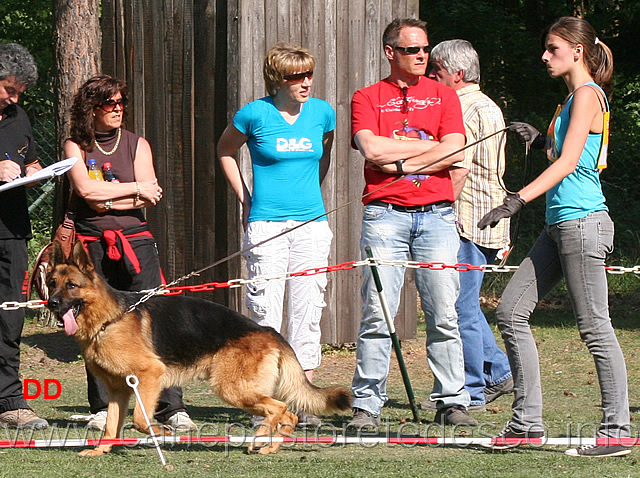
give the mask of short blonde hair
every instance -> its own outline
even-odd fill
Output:
[[[263,69],[263,75],[266,88],[270,96],[275,96],[277,91],[277,87],[284,82],[284,76],[299,72],[313,71],[315,64],[315,60],[309,51],[301,46],[280,42],[272,46],[269,50],[264,60]]]

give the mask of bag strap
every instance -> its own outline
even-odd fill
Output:
[[[600,170],[607,168],[607,162],[609,138],[610,111],[610,107],[603,91],[600,87],[593,84],[586,84],[582,86],[587,86],[593,89],[597,97],[601,107],[603,118],[603,124],[602,128],[600,148],[597,163],[597,169]]]
[[[66,211],[62,224],[58,228],[54,239],[57,239],[60,243],[65,257],[70,257],[76,235],[74,218],[75,214],[71,211]]]

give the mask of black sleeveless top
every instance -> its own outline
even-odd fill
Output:
[[[76,213],[75,219],[77,231],[82,234],[90,234],[97,228],[101,230],[119,230],[138,226],[146,220],[142,209],[120,210],[110,210],[103,213],[99,213],[93,209],[79,196],[73,191],[69,208]],[[104,162],[110,162],[115,176],[121,183],[135,182],[134,163],[139,138],[140,137],[122,128],[121,138],[115,153],[106,156],[96,146],[91,152],[84,152],[85,165],[91,159],[95,159],[97,166],[101,171]],[[109,152],[113,150],[116,145],[118,134],[118,128],[105,133],[96,132],[96,139],[104,151]]]

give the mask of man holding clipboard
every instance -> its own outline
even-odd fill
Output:
[[[20,95],[37,80],[37,68],[33,58],[25,48],[15,43],[0,44],[0,184],[8,184],[21,177],[29,177],[41,170],[30,122],[25,112],[17,103]],[[0,192],[0,303],[24,300],[23,284],[28,277],[28,263],[27,242],[32,236],[24,186]],[[24,319],[24,308],[10,311],[0,309],[0,427],[39,429],[48,427],[48,422],[38,417],[30,408],[24,398],[22,382],[19,377],[20,351],[20,341]]]

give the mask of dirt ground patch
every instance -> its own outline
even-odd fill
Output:
[[[21,353],[21,363],[22,367],[55,366],[61,363],[71,363],[79,360],[80,350],[75,340],[64,333],[63,329],[26,323],[23,330]]]

